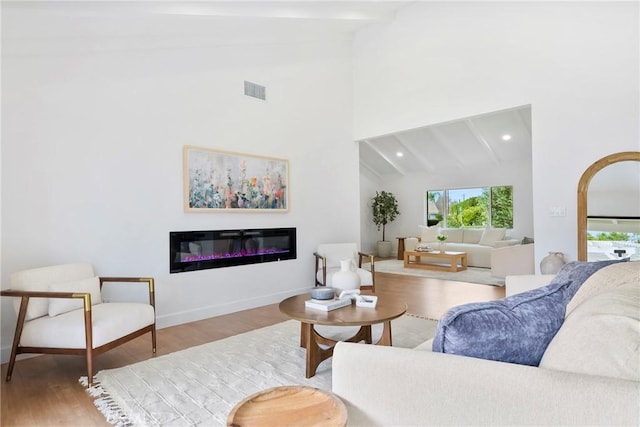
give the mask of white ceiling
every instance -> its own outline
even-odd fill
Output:
[[[379,178],[402,175],[418,172],[432,173],[460,170],[473,167],[496,167],[513,161],[531,158],[531,110],[529,105],[481,115],[367,139],[360,141],[360,166]],[[510,135],[509,141],[502,140],[504,135]],[[396,153],[402,153],[401,158]]]
[[[397,10],[410,2],[399,1],[93,1],[1,1],[3,36],[16,37],[50,36],[61,37],[86,37],[162,35],[170,34],[181,35],[207,35],[234,36],[243,31],[259,32],[264,29],[281,33],[292,31],[301,36],[309,34],[320,35],[351,34],[369,24],[392,20]],[[21,15],[20,25],[12,25],[16,13]]]
[[[94,50],[156,45],[148,41],[156,36],[179,40],[183,44],[214,43],[237,44],[275,41],[293,43],[337,37],[352,37],[354,33],[368,25],[392,21],[399,9],[413,1],[219,1],[102,1],[98,0],[68,1],[45,0],[41,1],[4,1],[0,2],[2,25],[2,56],[33,54],[52,51],[51,44]],[[531,120],[530,107],[526,106],[367,139],[360,143],[360,165],[377,177],[398,176],[414,172],[433,172],[471,167],[499,165],[512,160],[531,156]],[[637,182],[635,171],[631,178],[612,178],[607,181]],[[506,143],[500,138],[509,133],[513,138]],[[20,39],[21,43],[4,43],[13,39]],[[396,152],[402,152],[405,156],[397,157]],[[138,45],[131,42],[137,37]]]

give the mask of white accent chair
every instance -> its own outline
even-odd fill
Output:
[[[334,243],[319,245],[316,252],[314,252],[315,262],[315,286],[332,286],[332,278],[335,273],[340,270],[340,260],[348,259],[352,260],[352,268],[360,276],[361,284],[361,289],[369,289],[375,293],[375,271],[374,256],[359,251],[356,243]],[[362,268],[363,260],[364,257],[369,258],[370,271]]]
[[[156,332],[154,278],[122,277],[96,277],[92,264],[76,263],[25,270],[12,274],[10,280],[12,289],[0,291],[1,296],[19,297],[13,302],[17,315],[17,322],[6,379],[10,382],[17,354],[28,353],[82,355],[86,358],[88,386],[93,384],[93,358],[98,355],[148,332],[152,333],[152,353],[156,353]],[[106,282],[127,283],[134,282],[147,284],[149,294],[149,303],[112,302],[102,302],[101,295],[102,285]]]

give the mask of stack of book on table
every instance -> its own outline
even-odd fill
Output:
[[[324,311],[330,311],[347,306],[351,305],[351,298],[341,298],[343,299],[338,299],[322,300],[312,299],[305,301],[305,307]]]

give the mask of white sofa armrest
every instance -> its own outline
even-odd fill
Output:
[[[640,386],[638,382],[549,370],[533,367],[409,349],[340,342],[335,347],[332,364],[332,389],[344,402],[348,409],[349,426],[486,425],[638,425],[640,418],[638,400]]]
[[[532,274],[527,274],[523,275],[508,275],[505,279],[505,296],[508,296],[544,286],[550,283],[556,275],[554,274],[544,274],[540,275]]]
[[[495,242],[493,246],[496,248],[500,248],[512,246],[517,245],[522,241],[518,239],[505,239]]]
[[[414,251],[416,247],[419,242],[419,238],[413,237],[407,237],[409,238],[405,238],[405,242],[404,245],[405,251]]]
[[[491,249],[491,274],[495,277],[504,278],[508,275],[514,275],[535,274],[535,263],[534,244],[527,244],[525,245],[517,245],[495,248]]]

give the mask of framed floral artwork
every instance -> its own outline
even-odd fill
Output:
[[[289,208],[289,161],[286,159],[231,152],[191,146],[185,146],[183,150],[183,164],[184,206],[185,212],[287,212]]]

